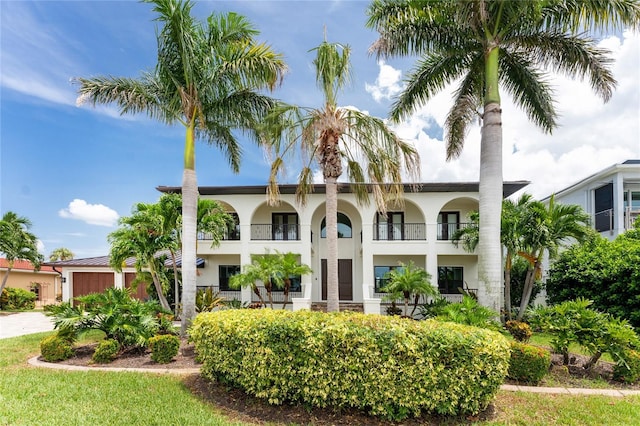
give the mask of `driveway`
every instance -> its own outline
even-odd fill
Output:
[[[0,339],[53,330],[53,324],[50,318],[39,312],[24,312],[22,313],[18,313],[6,315],[0,315]]]

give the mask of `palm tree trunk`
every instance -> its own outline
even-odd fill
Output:
[[[540,262],[537,258],[532,269],[533,270],[529,270],[525,280],[521,302],[517,318],[518,321],[522,320],[527,307],[528,307],[529,303],[536,277],[540,268]]]
[[[179,315],[179,286],[177,268],[177,264],[176,259],[175,252],[172,248],[170,251],[172,259],[173,270],[174,280],[174,315],[177,319]]]
[[[339,312],[339,307],[338,265],[338,249],[337,226],[337,180],[334,176],[325,178],[326,188],[326,219],[327,255],[327,312]]]
[[[160,303],[163,309],[168,310],[166,311],[171,311],[169,304],[165,296],[163,291],[162,286],[159,281],[156,270],[152,263],[156,259],[152,259],[149,264],[149,268],[153,283]]]
[[[252,286],[253,291],[258,297],[262,306],[266,306],[263,298],[258,287],[255,285]]]
[[[479,282],[478,297],[481,304],[499,313],[501,305],[501,280],[502,272],[500,232],[501,226],[501,212],[503,189],[502,166],[502,140],[501,111],[499,103],[490,103],[485,106],[481,142],[481,154],[479,196],[479,212],[480,216],[478,250],[478,276]]]
[[[409,297],[404,296],[404,316],[407,317],[408,315],[408,311]]]
[[[192,118],[186,133],[184,166],[182,186],[182,213],[183,217],[182,232],[182,275],[183,283],[181,335],[185,336],[188,328],[196,315],[195,308],[196,282],[196,230],[198,190],[195,166],[194,122]]]
[[[506,320],[511,320],[511,278],[512,260],[512,256],[511,252],[507,249],[505,264],[505,279],[504,277],[505,284],[504,291],[505,299],[504,304],[505,312],[505,316]]]
[[[1,295],[4,288],[5,288],[6,282],[7,284],[9,274],[12,268],[9,266],[3,278],[2,282],[0,286],[0,295]]]
[[[288,301],[289,290],[291,285],[291,281],[290,279],[286,279],[284,280],[283,297],[283,302],[282,309],[286,309],[286,305]]]

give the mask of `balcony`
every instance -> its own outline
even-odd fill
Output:
[[[234,228],[226,230],[223,235],[222,241],[240,241],[240,226],[236,225]],[[213,240],[213,237],[211,233],[198,232],[197,237],[198,240],[202,240],[207,241]]]
[[[448,241],[452,240],[455,235],[457,231],[465,229],[473,224],[470,223],[437,223],[437,240],[444,241]]]
[[[251,224],[251,240],[289,241],[295,241],[300,240],[299,224]]]
[[[426,240],[426,225],[423,223],[402,223],[394,224],[380,223],[378,224],[374,224],[373,235],[373,239],[377,241],[395,241]]]

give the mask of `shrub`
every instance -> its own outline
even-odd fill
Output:
[[[502,329],[501,325],[495,319],[499,315],[495,312],[479,304],[475,298],[469,295],[464,295],[461,303],[451,303],[443,307],[441,313],[435,318],[442,321],[456,322],[455,323],[490,329],[491,330],[498,331]]]
[[[550,353],[546,349],[518,342],[511,342],[511,355],[508,373],[509,378],[522,382],[533,384],[538,384],[549,370],[551,362]]]
[[[532,335],[532,331],[530,326],[527,323],[519,321],[511,320],[506,322],[505,327],[512,336],[516,341],[525,343],[528,342]]]
[[[625,351],[622,359],[614,366],[613,375],[614,379],[628,383],[634,383],[640,380],[640,351],[630,349]]]
[[[72,344],[68,340],[56,335],[51,335],[41,340],[40,345],[41,357],[48,362],[55,362],[69,359],[73,354]]]
[[[35,308],[36,293],[19,288],[5,287],[0,296],[0,310],[30,310]]]
[[[450,415],[478,413],[490,403],[503,381],[508,369],[509,343],[502,335],[491,331],[455,324],[432,321],[411,321],[393,316],[368,315],[349,312],[327,314],[305,311],[250,310],[246,311],[226,310],[198,315],[190,329],[190,337],[203,364],[201,372],[207,378],[231,384],[272,404],[287,402],[319,407],[352,408],[364,410],[373,415],[398,420],[425,412]]]
[[[55,328],[76,338],[81,334],[91,330],[102,330],[105,334],[107,339],[113,339],[117,341],[122,349],[133,347],[146,347],[148,339],[157,333],[161,327],[173,327],[159,315],[163,311],[158,303],[153,301],[142,302],[132,297],[129,289],[108,288],[102,293],[97,293],[75,298],[79,302],[76,307],[68,303],[46,306],[45,314],[52,317]]]
[[[92,360],[97,363],[109,363],[114,360],[117,356],[120,349],[120,344],[116,340],[112,339],[105,339],[100,341],[97,346],[92,357]]]
[[[151,351],[151,358],[154,362],[164,364],[169,363],[178,353],[180,345],[180,339],[174,335],[158,335],[149,339],[149,347]]]

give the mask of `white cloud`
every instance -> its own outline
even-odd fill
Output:
[[[45,246],[41,239],[37,239],[36,244],[37,250],[40,254],[44,254],[45,252]]]
[[[75,199],[69,203],[68,208],[62,209],[59,212],[59,217],[71,219],[80,220],[92,225],[105,226],[115,226],[119,217],[118,213],[112,209],[101,204],[88,204],[85,200]]]
[[[609,37],[599,44],[611,50],[615,61],[612,69],[618,85],[610,101],[605,103],[591,91],[588,81],[573,80],[563,76],[553,75],[550,80],[555,90],[559,127],[550,135],[545,134],[528,120],[524,112],[515,106],[504,90],[502,98],[503,118],[503,176],[505,180],[528,180],[532,183],[523,190],[541,198],[572,184],[604,168],[631,158],[640,158],[640,80],[638,72],[640,68],[640,34],[625,31],[621,37]],[[422,157],[422,181],[477,181],[479,177],[479,160],[480,128],[477,123],[471,126],[462,155],[454,161],[446,162],[444,141],[428,136],[435,134],[431,128],[434,122],[442,128],[451,103],[454,84],[439,93],[402,123],[393,127],[401,137],[414,142]],[[384,80],[383,75],[394,75],[386,64],[376,80],[375,89],[366,89],[376,101],[383,98]]]
[[[365,90],[370,93],[376,102],[380,102],[382,100],[388,100],[400,93],[403,87],[400,82],[402,72],[393,68],[394,67],[388,65],[383,61],[379,61],[378,64],[380,69],[378,77],[376,79],[375,84],[371,85],[365,82]]]

